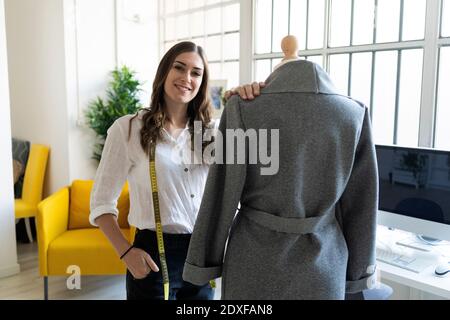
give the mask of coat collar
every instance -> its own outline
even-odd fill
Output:
[[[328,74],[318,65],[312,62],[304,60],[292,60],[280,66],[266,79],[266,86],[262,91],[262,93],[273,93],[294,92],[332,94],[339,94],[338,90],[334,86]]]

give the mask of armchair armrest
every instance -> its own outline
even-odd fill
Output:
[[[49,245],[53,240],[66,231],[68,227],[69,207],[69,187],[65,187],[55,193],[39,203],[38,208],[38,212],[36,221],[37,225],[38,249],[39,253],[39,267],[41,276],[45,276],[48,275],[47,253]]]
[[[136,230],[136,227],[130,225],[130,230],[128,240],[132,245],[134,242]]]

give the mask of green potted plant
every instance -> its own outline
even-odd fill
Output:
[[[100,161],[101,156],[109,127],[119,118],[126,115],[135,113],[143,107],[139,99],[138,93],[142,91],[141,87],[142,83],[135,77],[135,72],[131,70],[126,66],[114,69],[111,73],[113,79],[109,84],[107,91],[107,97],[106,101],[99,97],[89,103],[85,114],[87,119],[88,126],[97,134],[99,141],[94,147],[93,158]]]

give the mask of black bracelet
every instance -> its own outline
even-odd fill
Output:
[[[129,251],[133,248],[134,248],[134,245],[132,245],[120,256],[120,260],[122,260]]]

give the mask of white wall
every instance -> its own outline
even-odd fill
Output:
[[[5,0],[7,44],[9,63],[12,133],[14,137],[29,140],[33,143],[47,144],[51,147],[44,194],[47,195],[69,182],[68,113],[66,104],[65,69],[64,34],[63,23],[63,2],[59,0]]]
[[[144,83],[143,87],[144,91],[141,96],[142,103],[147,107],[149,105],[154,76],[155,76],[160,58],[159,57],[158,1],[138,0],[131,1],[127,0],[118,0],[117,20],[118,22],[118,56],[119,64],[126,64],[137,72],[137,77]],[[133,18],[138,16],[140,22],[134,22]]]
[[[103,97],[109,80],[109,72],[116,66],[115,7],[115,0],[79,0],[75,1],[66,1],[64,5],[65,9],[66,64],[68,97],[67,102],[69,113],[70,179],[90,179],[94,177],[97,164],[92,158],[92,152],[95,141],[95,133],[82,123],[84,119],[84,110],[90,101],[99,95]]]
[[[14,202],[12,168],[11,135],[10,116],[10,108],[8,79],[6,41],[5,26],[4,1],[0,0],[0,166],[1,170],[0,189],[0,250],[1,254],[0,265],[0,277],[8,276],[19,272],[19,266],[17,262],[14,211]]]
[[[66,20],[66,45],[72,49],[66,51],[67,65],[66,70],[71,70],[69,65],[76,66],[73,72],[68,72],[67,83],[69,95],[68,101],[70,118],[69,126],[70,160],[70,175],[72,180],[77,178],[90,179],[94,177],[97,163],[91,159],[95,136],[92,131],[79,123],[84,121],[84,111],[89,103],[98,96],[104,97],[107,86],[110,79],[110,71],[116,66],[125,64],[137,72],[137,77],[145,83],[141,101],[146,107],[149,103],[152,83],[159,60],[158,39],[157,1],[139,0],[77,0],[65,2]],[[135,14],[140,15],[140,22],[131,21]]]
[[[152,82],[159,61],[158,40],[157,1],[139,0],[6,0],[6,13],[7,29],[10,79],[12,127],[13,135],[36,142],[49,144],[52,148],[50,158],[45,196],[76,179],[93,179],[97,164],[91,158],[95,135],[84,123],[84,110],[90,101],[97,96],[104,96],[110,78],[109,73],[116,65],[126,64],[136,71],[139,79],[146,81],[145,92],[142,96],[143,105],[148,105]],[[135,12],[142,16],[139,24],[130,20]]]

